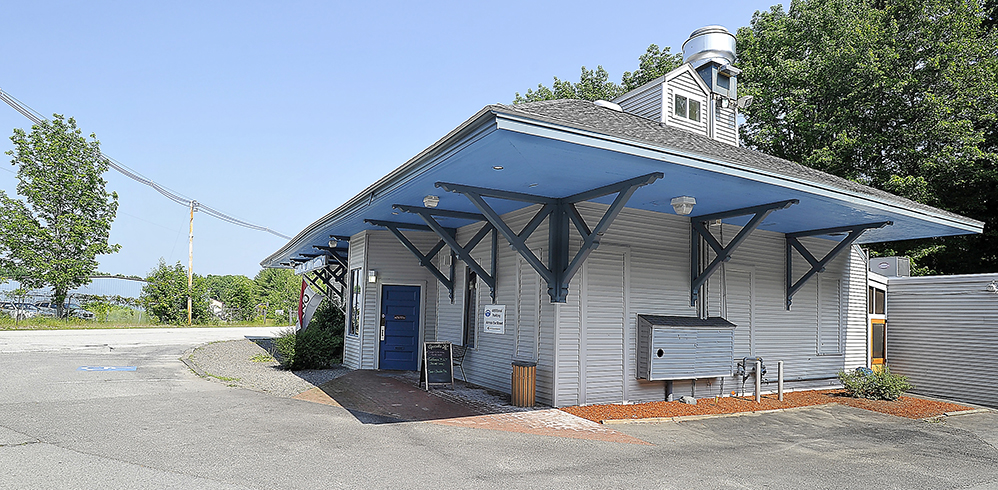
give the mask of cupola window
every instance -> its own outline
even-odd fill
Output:
[[[684,118],[699,122],[700,120],[700,102],[678,94],[675,95],[674,108],[675,115]]]

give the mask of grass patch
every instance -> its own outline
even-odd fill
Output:
[[[214,378],[224,382],[236,382],[240,381],[240,378],[229,377],[214,375],[215,374],[206,373],[206,375],[212,378]]]
[[[267,363],[272,362],[276,359],[272,356],[267,354],[257,354],[251,357],[249,361],[260,363]]]

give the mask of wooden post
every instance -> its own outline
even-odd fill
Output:
[[[188,326],[192,325],[192,300],[193,278],[193,222],[195,205],[195,201],[191,200],[190,203],[190,223],[189,246],[189,257],[188,280],[187,310],[188,314]]]

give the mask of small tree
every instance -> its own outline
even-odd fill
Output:
[[[204,277],[209,297],[224,304],[227,311],[233,314],[233,319],[240,320],[248,320],[253,318],[255,302],[254,282],[245,276],[239,275],[227,275],[223,276],[209,275]]]
[[[140,302],[147,312],[154,318],[157,323],[174,324],[182,324],[187,322],[187,270],[178,262],[173,266],[167,266],[161,258],[157,266],[146,277],[147,283],[143,288]],[[192,301],[192,322],[202,324],[208,322],[211,317],[208,310],[207,289],[204,278],[194,274]]]
[[[34,125],[30,134],[16,128],[11,139],[15,149],[6,152],[17,169],[17,192],[25,200],[13,199],[0,190],[0,270],[4,276],[15,279],[28,288],[53,287],[53,299],[60,317],[68,290],[90,282],[90,277],[97,269],[96,256],[118,252],[120,245],[108,243],[110,228],[118,206],[116,193],[106,191],[103,175],[108,169],[107,161],[100,153],[99,142],[92,133],[89,142],[77,127],[74,119],[55,114],[53,120]]]
[[[277,318],[275,311],[284,310],[284,318],[287,318],[287,312],[297,309],[302,279],[294,274],[294,270],[286,269],[272,269],[268,268],[260,271],[253,280],[256,289],[257,303],[268,305],[268,317]]]

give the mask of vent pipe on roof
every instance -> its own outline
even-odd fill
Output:
[[[724,26],[712,25],[695,30],[683,45],[683,55],[686,62],[696,68],[712,60],[723,66],[734,62],[736,51],[736,39]]]
[[[613,110],[618,112],[622,112],[621,106],[615,103],[600,99],[593,102],[595,105]]]

